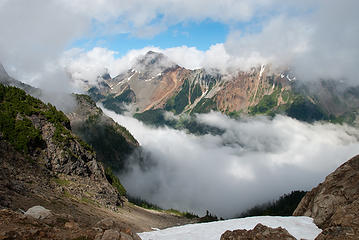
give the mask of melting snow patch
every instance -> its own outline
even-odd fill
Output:
[[[129,77],[128,77],[127,81],[130,81],[133,76],[134,76],[136,72],[133,74]]]
[[[312,218],[306,217],[278,217],[265,216],[261,217],[252,217],[228,220],[208,223],[196,224],[192,224],[151,232],[138,233],[142,240],[196,240],[201,239],[214,240],[218,240],[223,233],[227,230],[245,229],[248,230],[252,229],[259,223],[274,228],[281,227],[287,229],[287,231],[297,239],[314,239],[322,231],[313,222]]]
[[[262,63],[261,68],[259,76],[262,77],[262,75],[265,69],[265,65],[263,64]]]
[[[286,77],[289,81],[293,81],[297,79],[294,77],[291,79],[288,74]]]

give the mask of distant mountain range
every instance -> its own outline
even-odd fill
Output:
[[[359,87],[354,87],[347,85],[343,82],[331,80],[320,80],[316,82],[306,83],[296,78],[289,69],[273,69],[269,64],[251,68],[249,71],[240,71],[224,74],[214,69],[210,70],[203,69],[191,70],[179,66],[163,54],[150,51],[143,56],[139,58],[132,68],[112,78],[109,74],[98,77],[98,86],[91,86],[88,91],[89,95],[96,101],[101,101],[105,107],[120,113],[126,109],[126,105],[130,105],[133,112],[139,117],[143,114],[152,116],[163,110],[172,112],[176,115],[199,113],[206,113],[212,110],[222,112],[231,116],[237,116],[241,114],[248,114],[253,115],[258,114],[273,115],[277,113],[285,114],[297,119],[310,122],[317,120],[329,120],[335,122],[344,122],[356,123],[359,106]]]

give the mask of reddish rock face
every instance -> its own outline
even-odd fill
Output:
[[[287,230],[280,227],[276,228],[271,228],[263,225],[259,223],[260,224],[257,224],[253,230],[241,230],[227,231],[223,233],[220,239],[223,240],[270,240],[274,239],[279,240],[293,240],[297,239],[295,238],[290,234],[289,234]]]
[[[316,239],[359,239],[359,154],[342,165],[332,173],[326,177],[325,181],[312,190],[311,192],[307,193],[298,206],[293,215],[298,216],[302,215],[312,217],[314,221],[323,231]]]

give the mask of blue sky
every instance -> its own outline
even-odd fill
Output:
[[[149,46],[154,46],[162,48],[162,49],[175,47],[184,45],[190,47],[195,47],[200,50],[207,50],[212,45],[225,42],[227,36],[230,30],[229,26],[225,24],[208,20],[197,22],[189,21],[191,22],[181,23],[171,26],[164,31],[152,37],[138,37],[130,33],[98,37],[87,37],[79,39],[72,44],[70,48],[74,47],[83,48],[89,50],[95,47],[103,47],[118,52],[119,56],[122,56],[132,49],[140,49]]]

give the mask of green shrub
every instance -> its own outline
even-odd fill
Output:
[[[249,108],[249,113],[253,115],[260,114],[267,114],[273,111],[276,106],[277,106],[278,102],[278,91],[274,91],[272,94],[268,95],[264,95],[261,100],[260,100],[256,106]]]
[[[111,168],[107,167],[105,170],[105,172],[106,178],[113,187],[115,187],[122,196],[125,196],[127,192],[126,191],[126,190],[121,183],[118,177],[112,172]]]
[[[6,87],[0,84],[0,131],[5,139],[13,145],[16,150],[26,153],[31,152],[37,148],[42,148],[46,145],[42,138],[41,131],[35,128],[29,117],[34,114],[39,114],[41,107],[45,105],[40,101],[26,94],[24,91],[14,87]]]
[[[182,87],[182,88],[179,93],[168,100],[165,106],[165,110],[169,111],[173,111],[175,114],[179,114],[182,113],[182,112],[189,103],[188,97],[189,93],[189,81],[186,79],[183,84]]]
[[[2,134],[4,139],[10,142],[17,150],[25,153],[29,153],[37,148],[41,148],[45,147],[45,141],[43,140],[41,131],[34,126],[31,119],[34,115],[40,115],[55,126],[55,131],[53,137],[54,140],[64,145],[68,145],[71,140],[76,140],[86,149],[92,151],[91,147],[81,140],[73,136],[71,132],[70,121],[63,112],[59,111],[51,104],[45,104],[39,100],[27,94],[22,90],[15,87],[9,87],[0,85],[0,131]]]
[[[271,216],[291,216],[301,200],[305,195],[307,193],[304,191],[293,191],[289,194],[285,194],[275,201],[266,203],[261,205],[258,205],[240,214],[239,217],[262,216],[268,215]]]
[[[194,108],[191,113],[207,113],[211,111],[212,110],[217,110],[217,106],[215,101],[213,99],[207,98],[202,98],[197,104]]]
[[[157,210],[159,211],[164,210],[157,205],[149,202],[145,200],[138,197],[127,196],[129,201],[130,202],[134,204],[143,208],[155,210]]]
[[[122,114],[126,109],[124,104],[128,104],[136,101],[135,93],[130,89],[126,89],[123,93],[118,96],[114,97],[114,95],[113,94],[106,97],[104,101],[102,102],[104,107],[108,109],[112,110],[119,114]]]
[[[293,103],[291,103],[286,111],[286,114],[291,117],[297,119],[301,121],[312,122],[320,120],[328,120],[328,117],[326,113],[317,105],[313,103],[306,98],[302,96],[298,96],[294,99]]]
[[[202,91],[200,85],[197,83],[194,87],[193,89],[192,87],[191,96],[191,103],[193,104],[195,100],[199,97],[201,97],[202,93]]]

